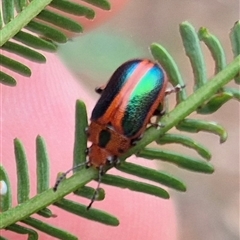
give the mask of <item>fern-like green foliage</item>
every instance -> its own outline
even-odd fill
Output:
[[[184,22],[180,25],[180,31],[186,53],[190,60],[194,74],[194,93],[188,96],[185,89],[177,93],[177,104],[175,108],[159,119],[163,127],[157,130],[153,127],[148,128],[140,141],[125,154],[121,158],[121,163],[116,169],[142,178],[141,182],[119,176],[108,174],[103,175],[102,183],[141,192],[162,198],[169,199],[169,193],[158,185],[164,185],[179,191],[186,191],[185,183],[170,174],[126,161],[124,160],[132,154],[149,159],[154,159],[168,162],[189,170],[206,173],[212,173],[215,169],[208,161],[212,158],[208,148],[179,132],[175,134],[167,133],[171,128],[175,127],[180,131],[194,132],[205,131],[219,135],[221,144],[227,140],[227,132],[222,126],[212,122],[187,118],[194,110],[199,114],[210,114],[219,110],[224,103],[231,99],[240,100],[239,89],[224,86],[234,78],[236,83],[239,84],[240,59],[240,22],[236,23],[231,31],[230,37],[235,58],[230,64],[226,65],[225,54],[219,40],[206,29],[202,28],[197,33],[191,24]],[[38,239],[38,230],[46,233],[58,239],[77,239],[81,236],[75,236],[59,228],[30,216],[35,213],[47,218],[54,217],[50,209],[52,204],[73,214],[95,221],[112,226],[119,226],[119,220],[110,214],[94,208],[86,211],[86,206],[78,202],[70,201],[64,197],[73,192],[79,196],[91,199],[94,189],[84,186],[89,182],[98,177],[98,170],[93,168],[74,169],[74,175],[61,182],[55,193],[49,184],[49,161],[44,140],[41,136],[37,136],[36,141],[37,181],[37,195],[32,198],[29,197],[30,185],[30,179],[34,176],[29,176],[28,163],[23,145],[19,139],[14,139],[15,155],[17,174],[18,190],[17,194],[18,206],[12,206],[12,196],[11,185],[8,175],[3,166],[0,167],[0,206],[1,214],[0,229],[7,229],[16,233],[28,235],[28,239]],[[61,31],[54,29],[48,30],[48,24],[43,26],[37,19],[49,22],[61,28],[67,23],[67,30],[76,31],[81,31],[81,26],[53,13],[49,10],[40,11],[51,2],[51,6],[75,14],[79,14],[78,9],[82,9],[81,14],[92,19],[94,15],[93,10],[74,5],[69,1],[39,1],[33,0],[32,2],[22,1],[6,1],[2,13],[4,22],[0,23],[4,31],[4,39],[1,45],[5,49],[20,54],[23,50],[25,58],[28,51],[31,60],[33,55],[37,55],[41,61],[45,61],[43,56],[35,51],[28,49],[27,45],[33,47],[30,43],[35,44],[34,47],[51,51],[56,51],[56,42],[63,42],[67,39]],[[85,104],[79,100],[76,102],[75,127],[75,136],[73,166],[86,162],[85,150],[87,145],[87,137],[84,131],[88,124]],[[172,85],[184,85],[184,81],[174,60],[164,47],[154,42],[150,48],[153,56],[164,68]],[[196,151],[200,157],[195,158],[169,150],[148,148],[147,145],[154,141],[161,145],[174,143],[181,144]],[[205,63],[200,45],[200,41],[204,42],[210,50],[216,64],[215,75],[212,79],[208,80],[206,76]],[[10,24],[15,20],[13,13],[13,6],[18,10],[20,20],[24,10],[28,20],[23,22],[16,27]],[[11,85],[16,84],[5,73],[1,73],[1,82]],[[17,64],[16,70],[21,66],[1,55],[1,61],[10,62],[4,66],[12,68]],[[104,1],[85,0],[92,4],[100,4],[103,8],[108,9],[109,5]],[[41,33],[38,37],[20,30],[24,25],[33,32]],[[8,41],[11,37],[20,42],[24,43],[24,48],[20,45]],[[105,194],[102,188],[96,200],[103,200]],[[145,178],[156,183],[155,185],[143,182]],[[2,235],[0,239],[5,239]],[[36,11],[37,7],[41,10]],[[32,20],[36,15],[36,19]]]
[[[95,13],[91,6],[91,5],[106,10],[110,10],[110,3],[106,0],[82,0],[83,3],[87,2],[89,7],[66,0],[34,0],[30,1],[16,0],[9,0],[5,1],[2,1],[2,12],[0,9],[0,47],[4,50],[21,56],[32,61],[40,63],[45,63],[46,59],[44,55],[37,50],[52,52],[57,51],[57,43],[65,43],[69,40],[65,33],[66,31],[78,33],[83,32],[83,27],[78,23],[69,17],[65,17],[63,13],[67,13],[73,16],[82,16],[88,19],[92,19],[95,17]],[[31,69],[27,66],[3,54],[0,54],[0,65],[5,67],[24,76],[31,76]],[[16,85],[16,79],[3,71],[0,71],[0,83],[12,86]],[[18,13],[15,16],[14,11]]]

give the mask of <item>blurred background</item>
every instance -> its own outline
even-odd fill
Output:
[[[60,47],[60,54],[63,60],[77,78],[84,79],[84,83],[88,86],[94,97],[98,97],[94,92],[94,88],[106,82],[117,67],[125,61],[134,58],[151,58],[149,47],[152,42],[157,42],[164,46],[174,58],[178,65],[187,85],[188,94],[191,94],[193,77],[190,64],[185,54],[179,32],[179,24],[184,21],[189,21],[197,30],[201,27],[207,27],[211,33],[217,36],[225,49],[228,63],[232,60],[232,55],[229,34],[230,30],[239,17],[239,1],[235,0],[194,0],[183,0],[179,1],[169,0],[140,0],[131,0],[121,11],[108,22],[93,30],[85,33]],[[223,106],[217,113],[206,116],[190,116],[192,117],[215,121],[222,125],[229,132],[228,141],[220,145],[218,136],[206,133],[188,134],[207,147],[213,152],[211,162],[215,167],[215,172],[210,175],[190,172],[162,162],[159,167],[180,178],[186,183],[188,189],[186,193],[181,193],[170,190],[171,197],[176,203],[179,222],[179,240],[239,240],[239,125],[240,121],[239,106],[237,102],[233,100]],[[214,74],[214,63],[207,48],[202,43],[209,78]],[[176,145],[170,145],[166,147],[192,156],[196,155],[193,151]],[[169,100],[174,100],[174,97]]]

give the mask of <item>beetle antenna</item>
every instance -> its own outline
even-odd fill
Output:
[[[96,199],[98,192],[99,191],[102,178],[103,173],[104,173],[103,169],[103,165],[102,164],[99,168],[98,175],[98,182],[97,187],[94,192],[93,196],[92,196],[90,204],[87,206],[87,210],[89,210]]]
[[[68,170],[64,173],[61,174],[57,179],[53,188],[54,192],[55,190],[56,192],[59,185],[66,177],[68,173],[84,165],[86,165],[86,163],[81,163],[77,165]]]

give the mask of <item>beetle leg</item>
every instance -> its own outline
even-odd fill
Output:
[[[92,166],[92,165],[90,161],[88,156],[89,152],[89,148],[86,148],[85,152],[87,157],[86,158],[86,163],[85,161],[86,166],[85,164],[86,168],[88,168]]]
[[[95,88],[95,92],[99,94],[101,94],[105,88],[106,86],[107,85],[103,85],[99,87],[97,87]]]
[[[159,130],[159,129],[164,127],[165,125],[160,122],[157,123],[157,122],[153,123],[150,123],[151,126],[156,127],[157,130]]]
[[[107,159],[107,164],[111,166],[114,166],[115,163],[117,158],[116,156],[109,156]]]
[[[142,139],[143,135],[142,133],[140,136],[131,140],[131,145],[134,146],[139,142],[137,141],[140,141]]]
[[[159,122],[159,120],[167,111],[168,113],[167,108],[167,100],[168,100],[166,96],[163,100],[163,103],[160,104],[158,108],[154,111],[153,115],[157,116],[156,122],[154,123],[150,123],[152,127],[153,126],[157,127],[158,130],[160,128],[165,126]],[[182,90],[185,86],[185,85],[182,86],[180,84],[176,85],[176,86],[172,88],[168,88],[165,92],[165,96],[169,95],[170,94],[175,92],[176,93]]]
[[[87,159],[85,163],[86,168],[88,168],[92,166],[92,165],[89,159]]]
[[[119,158],[116,157],[113,162],[113,166],[116,167],[119,165],[120,165],[121,162]]]
[[[182,85],[178,84],[176,86],[172,88],[168,88],[165,92],[165,96],[168,95],[172,93],[176,93],[180,91],[184,88],[185,88],[185,85],[181,86]]]
[[[165,109],[166,103],[166,99],[164,99],[162,104],[154,111],[153,115],[156,116],[157,116],[157,117],[155,122],[150,122],[150,125],[156,127],[158,129],[159,129],[165,126],[160,122],[159,121],[162,116],[165,115],[166,111],[166,107]]]
[[[100,167],[99,165],[98,178],[98,183],[93,195],[91,199],[91,201],[89,205],[87,206],[87,210],[89,210],[96,199],[98,192],[99,191],[102,178],[103,174],[105,173],[104,168],[104,167],[102,164]]]
[[[164,115],[165,115],[166,111],[166,110],[162,108],[164,107],[163,104],[161,104],[161,106],[154,111],[153,116],[157,116],[160,117]]]

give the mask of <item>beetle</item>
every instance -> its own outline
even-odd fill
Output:
[[[167,85],[167,80],[165,72],[158,64],[146,59],[134,59],[123,64],[115,71],[105,87],[100,87],[95,90],[101,95],[92,112],[90,125],[87,131],[89,141],[92,142],[92,146],[88,150],[88,165],[92,165],[96,167],[107,164],[109,162],[111,164],[118,162],[118,156],[124,153],[141,137],[154,113],[164,98]]]
[[[88,137],[88,141],[93,144],[87,150],[88,159],[86,163],[87,167],[93,166],[99,169],[98,185],[92,198],[91,202],[87,208],[89,209],[94,201],[101,181],[101,177],[104,173],[107,165],[115,165],[119,163],[119,157],[135,144],[142,136],[147,126],[150,122],[151,117],[156,113],[159,105],[163,103],[165,95],[175,90],[166,91],[168,83],[166,73],[159,64],[147,59],[134,59],[124,63],[115,71],[106,85],[96,89],[97,93],[102,94],[93,109],[90,120],[91,122],[89,126],[86,130]],[[61,177],[57,181],[54,187],[55,191],[60,182],[72,168]],[[74,168],[82,166],[82,163]]]

